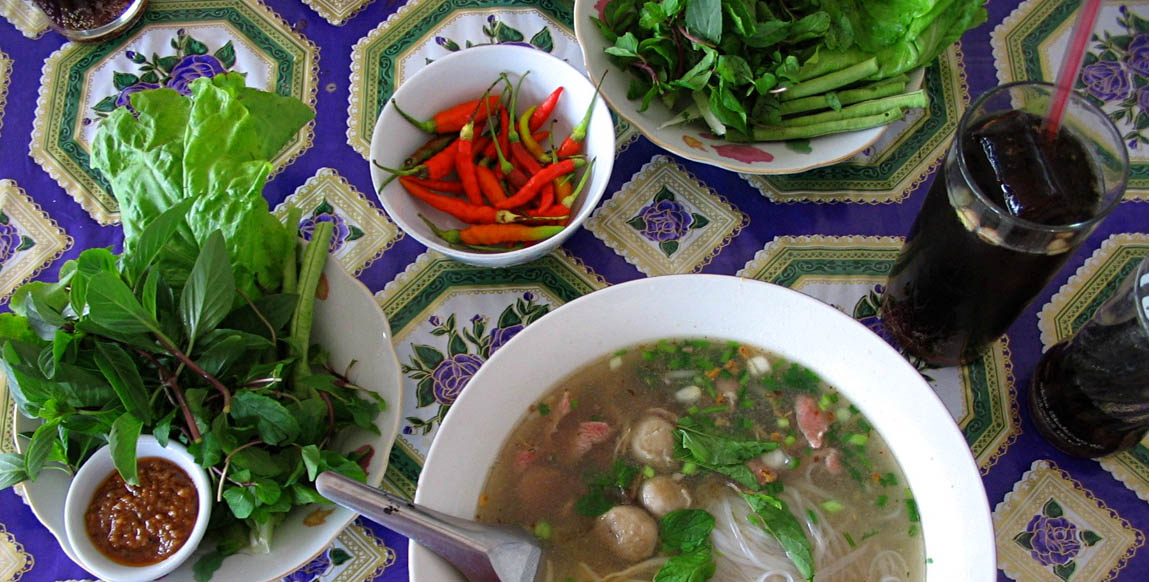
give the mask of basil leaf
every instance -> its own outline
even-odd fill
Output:
[[[686,4],[685,20],[688,31],[695,35],[715,44],[719,43],[722,39],[723,29],[721,0],[691,0]]]
[[[287,408],[274,399],[257,393],[251,390],[239,390],[232,399],[231,416],[241,423],[253,422],[262,441],[270,445],[278,445],[292,442],[299,436],[300,428],[296,420]]]
[[[35,430],[24,453],[24,469],[29,479],[34,480],[39,474],[52,449],[53,444],[56,440],[58,435],[58,420],[53,420],[42,424]]]
[[[110,272],[102,272],[90,278],[87,301],[89,311],[88,318],[97,325],[120,335],[150,333],[163,335],[158,322],[142,306],[119,276]]]
[[[0,456],[0,489],[5,489],[28,479],[25,467],[24,459],[19,454],[13,453],[2,453]]]
[[[143,423],[130,413],[125,412],[113,422],[108,438],[113,462],[117,470],[126,482],[131,485],[139,485],[137,470],[137,442],[142,430]]]
[[[660,521],[660,538],[663,544],[663,552],[679,551],[684,552],[690,552],[707,544],[710,535],[715,525],[715,518],[705,510],[697,509],[683,509],[670,512],[662,517]]]
[[[271,333],[268,328],[269,323],[277,335],[287,335],[283,331],[295,310],[298,303],[298,295],[285,293],[264,296],[254,300],[251,304],[245,304],[231,312],[219,326],[226,328],[254,334],[271,339]]]
[[[749,519],[777,540],[803,577],[808,581],[812,582],[814,578],[814,563],[810,544],[800,523],[789,510],[784,501],[769,495],[758,493],[741,493],[742,497],[747,501],[754,513]]]
[[[211,233],[203,245],[183,289],[180,299],[180,316],[189,340],[194,341],[203,333],[219,324],[231,309],[233,300],[236,295],[235,281],[229,260],[226,244],[220,231],[216,230]]]
[[[97,342],[93,358],[100,371],[111,386],[126,410],[145,424],[152,424],[152,413],[148,393],[141,377],[136,363],[126,351],[118,344],[110,342]]]
[[[170,439],[171,424],[176,416],[177,409],[172,409],[156,423],[152,430],[152,434],[156,439],[160,446],[166,447]]]

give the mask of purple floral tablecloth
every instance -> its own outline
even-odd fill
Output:
[[[766,280],[800,290],[834,305],[882,333],[877,311],[886,276],[969,98],[1003,82],[1055,77],[1078,0],[991,1],[989,23],[968,33],[924,72],[932,106],[898,123],[874,145],[843,164],[791,176],[745,176],[668,155],[620,121],[616,166],[600,208],[563,249],[529,265],[494,271],[461,265],[430,252],[396,228],[373,194],[366,157],[376,113],[396,86],[433,58],[482,43],[525,42],[581,66],[568,0],[152,0],[143,19],[125,35],[98,45],[66,44],[26,0],[0,0],[0,305],[25,280],[55,277],[60,265],[86,248],[118,245],[117,208],[102,177],[88,166],[88,148],[99,121],[135,91],[162,85],[180,88],[196,77],[228,71],[246,72],[250,84],[299,98],[317,110],[316,120],[278,155],[266,195],[278,216],[301,207],[304,237],[322,220],[336,224],[332,254],[369,287],[389,319],[404,374],[401,435],[392,454],[385,487],[412,496],[422,462],[444,415],[480,365],[509,338],[566,301],[618,282],[671,273],[722,273]],[[995,527],[1001,581],[1149,581],[1145,534],[1149,526],[1149,440],[1127,453],[1097,461],[1072,460],[1040,439],[1027,415],[1026,390],[1042,350],[1069,336],[1149,247],[1149,3],[1105,3],[1078,87],[1109,113],[1126,138],[1133,167],[1127,198],[1002,338],[969,367],[921,370],[961,427],[982,474]],[[359,519],[323,554],[287,579],[351,582],[407,579],[406,539]],[[84,580],[92,577],[70,561],[15,491],[0,492],[0,580]],[[0,411],[0,451],[12,450],[13,408],[5,390]]]

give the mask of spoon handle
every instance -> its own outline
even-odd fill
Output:
[[[417,542],[454,565],[472,582],[533,582],[542,554],[533,539],[520,530],[484,524],[451,516],[413,503],[328,470],[317,476],[315,483],[318,492],[325,497]]]

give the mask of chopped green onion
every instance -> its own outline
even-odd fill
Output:
[[[695,415],[699,413],[700,409],[696,406],[692,406],[686,410],[689,415]]]
[[[912,524],[914,525],[911,525],[908,531],[908,536],[912,537],[916,535],[918,531],[918,525],[916,524]]]
[[[880,531],[875,529],[864,533],[860,541],[864,541],[869,538],[877,535],[881,532]]]
[[[846,443],[858,446],[864,446],[868,440],[868,436],[864,434],[858,434],[850,434],[846,439]]]
[[[785,446],[789,446],[793,445],[796,441],[796,437],[792,435],[788,435],[783,439],[783,443]]]
[[[846,507],[836,500],[829,500],[821,503],[820,505],[823,510],[829,513],[837,513]]]
[[[916,523],[920,521],[920,515],[917,507],[916,502],[913,498],[907,498],[905,501],[908,513],[909,513],[909,521],[912,523]]]
[[[792,457],[788,464],[788,468],[792,470],[796,469],[800,466],[801,462],[801,457]]]
[[[642,468],[642,475],[648,479],[655,477],[656,473],[654,469],[647,465]]]
[[[727,411],[728,407],[727,405],[717,405],[715,406],[711,406],[703,409],[702,408],[700,412],[707,415]]]
[[[882,475],[879,479],[879,484],[883,486],[895,486],[898,484],[898,480],[896,476],[891,472]]]
[[[817,525],[818,521],[817,514],[812,511],[811,509],[807,509],[807,516],[810,522]]]
[[[780,428],[787,428],[790,426],[790,422],[788,419],[784,418],[780,418],[778,419],[777,420],[777,426]]]
[[[616,351],[613,355],[616,356],[622,356],[627,354],[629,350],[625,349],[621,349]]]
[[[641,355],[643,359],[647,361],[651,361],[654,360],[655,356],[656,355],[652,352],[648,351],[643,351]]]
[[[888,496],[883,494],[878,496],[874,504],[878,507],[885,507],[888,502]]]
[[[571,409],[575,409],[578,408],[578,401],[579,400],[571,398],[569,403]]]
[[[820,398],[818,402],[818,406],[820,410],[824,411],[828,410],[829,407],[832,402],[829,394],[823,394]]]
[[[682,473],[686,475],[691,475],[695,474],[698,470],[697,464],[690,462],[685,462],[682,468]]]
[[[546,521],[539,520],[535,525],[533,532],[535,536],[542,540],[549,540],[552,534],[552,529],[550,524]]]
[[[538,404],[538,410],[539,414],[544,416],[549,415],[551,411],[550,406],[544,403]]]
[[[846,531],[843,535],[847,542],[851,548],[856,548],[856,544],[854,540],[851,535],[847,532]]]

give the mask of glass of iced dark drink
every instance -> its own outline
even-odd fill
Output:
[[[1077,93],[1070,98],[1061,128],[1052,138],[1043,127],[1044,115],[1056,88],[1048,83],[1025,82],[1000,86],[980,96],[963,115],[943,167],[934,180],[891,273],[883,299],[882,319],[897,341],[910,355],[936,366],[962,365],[978,357],[982,347],[1000,337],[1069,257],[1122,198],[1128,172],[1128,155],[1121,135],[1105,113]]]
[[[1037,366],[1029,394],[1030,414],[1040,434],[1062,451],[1074,456],[1086,458],[1100,457],[1135,446],[1149,430],[1149,258],[1138,265],[1072,338],[1052,346],[1043,356]]]
[[[34,0],[34,4],[43,11],[48,18],[53,29],[70,40],[84,42],[92,42],[106,39],[130,27],[144,11],[146,0]]]

